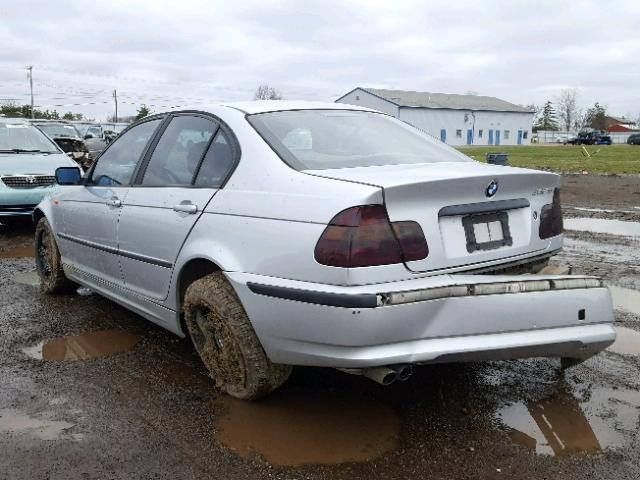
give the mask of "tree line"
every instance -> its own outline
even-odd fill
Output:
[[[542,106],[531,105],[527,106],[536,113],[534,122],[533,131],[543,130],[554,131],[562,130],[569,131],[579,131],[588,128],[596,130],[606,130],[607,127],[606,122],[607,112],[605,106],[596,101],[593,106],[583,110],[578,107],[578,93],[576,89],[566,89],[561,91],[555,102],[549,100]]]

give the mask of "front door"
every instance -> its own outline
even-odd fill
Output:
[[[496,130],[495,133],[495,145],[500,145],[500,130]]]
[[[473,142],[473,131],[472,129],[468,129],[467,132],[467,145],[471,145]]]
[[[493,129],[489,129],[488,132],[488,145],[493,145],[494,137],[494,133]]]
[[[122,278],[118,257],[117,226],[122,204],[127,196],[133,173],[150,139],[160,123],[161,118],[143,123],[131,129],[110,146],[98,160],[84,186],[62,187],[58,205],[54,207],[60,209],[62,221],[58,233],[60,249],[63,262],[109,283],[122,285]]]
[[[446,143],[446,129],[441,129],[440,132],[440,140],[445,143]]]
[[[523,132],[522,130],[518,130],[517,137],[517,144],[520,145],[522,144],[523,136]]]
[[[118,235],[121,266],[126,287],[146,297],[162,300],[167,296],[174,264],[185,240],[211,198],[215,195],[232,163],[232,151],[226,135],[215,120],[204,115],[186,114],[176,114],[171,119],[153,152],[148,155],[125,201],[119,222]]]

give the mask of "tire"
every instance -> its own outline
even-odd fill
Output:
[[[187,328],[198,353],[218,387],[229,395],[239,399],[252,400],[266,396],[285,382],[288,378],[292,370],[291,366],[272,363],[267,357],[254,331],[250,321],[233,288],[221,272],[215,272],[193,282],[186,291],[183,310]]]
[[[46,218],[42,217],[38,222],[35,231],[35,250],[36,268],[40,281],[40,287],[43,292],[49,294],[55,294],[68,293],[74,289],[75,284],[66,277],[63,270],[59,250],[54,235]]]

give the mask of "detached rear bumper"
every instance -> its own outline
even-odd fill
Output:
[[[369,367],[400,363],[433,363],[516,358],[540,356],[562,356],[585,359],[604,349],[615,340],[612,303],[609,291],[594,277],[525,275],[513,276],[481,275],[441,275],[391,283],[349,287],[312,284],[239,273],[227,273],[234,286],[268,355],[276,363],[353,368]]]

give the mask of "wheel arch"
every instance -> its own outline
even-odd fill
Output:
[[[182,308],[187,288],[195,281],[217,271],[223,270],[219,265],[210,259],[203,257],[196,257],[190,259],[182,265],[177,276],[175,289],[177,310],[177,314],[179,321],[179,327],[186,336],[187,331],[182,312]]]

